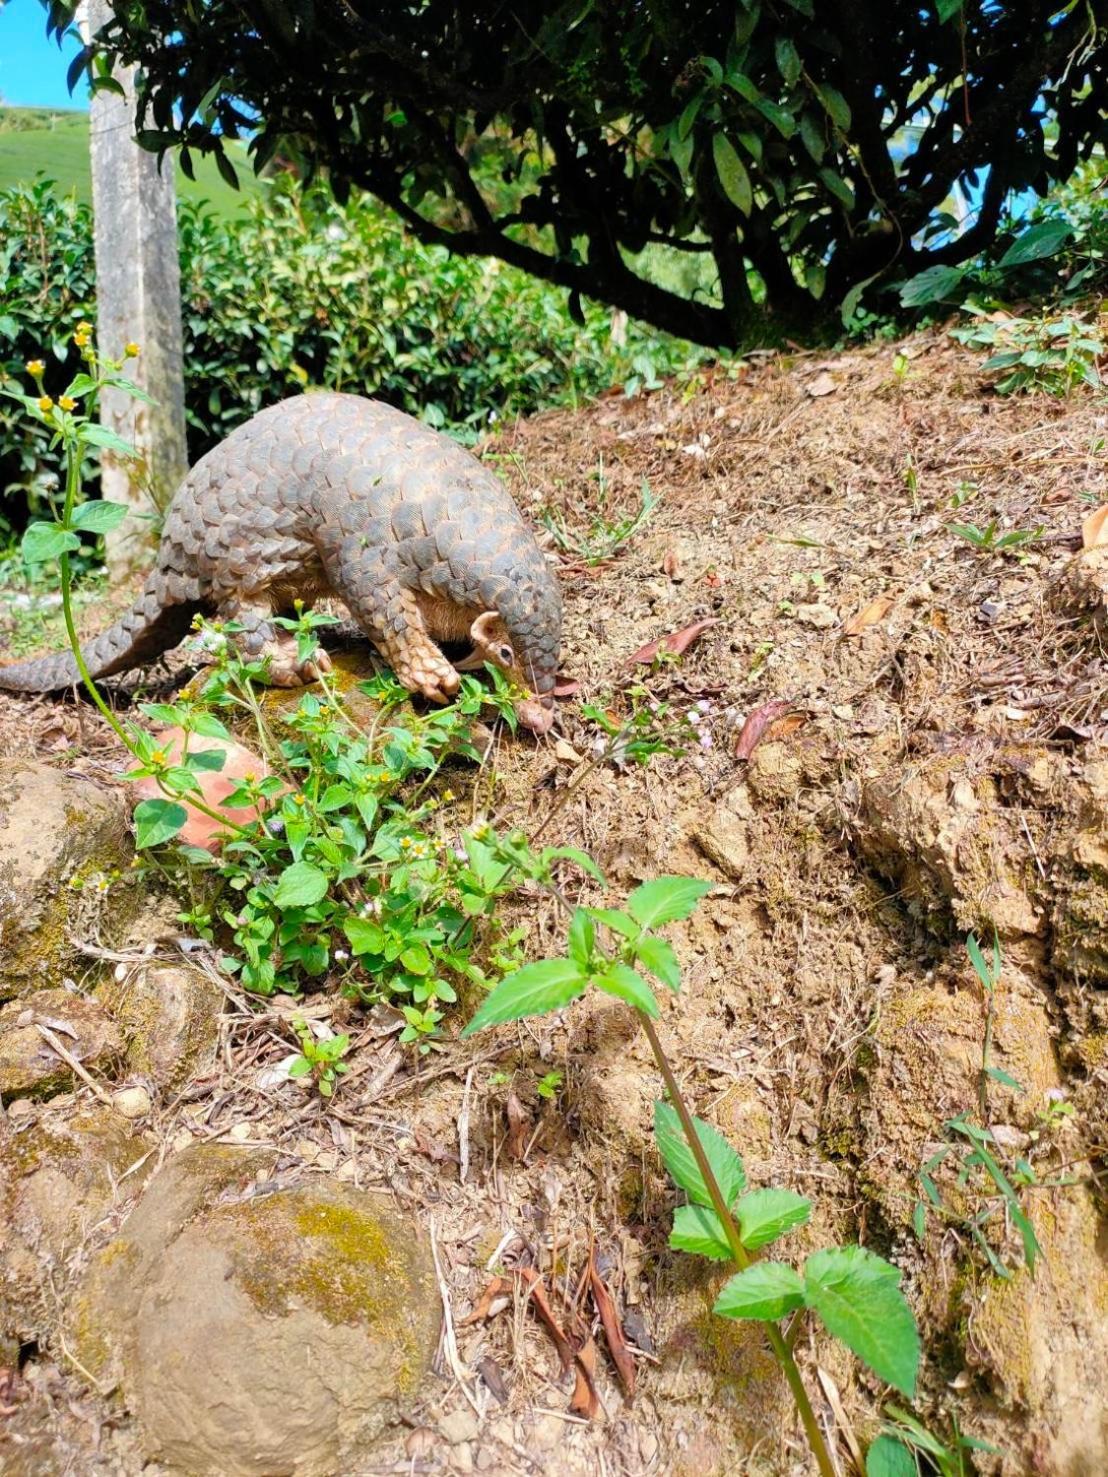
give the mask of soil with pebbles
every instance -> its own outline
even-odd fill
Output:
[[[1108,1334],[1102,1154],[1108,1134],[1108,764],[1108,672],[1100,642],[1106,585],[1095,554],[1081,554],[1081,523],[1108,498],[1108,404],[1084,391],[1067,400],[996,397],[971,356],[938,333],[827,358],[766,356],[631,400],[615,394],[580,412],[543,415],[505,430],[483,448],[527,512],[569,532],[578,546],[558,553],[568,608],[564,669],[582,688],[561,702],[558,731],[539,745],[498,736],[471,808],[593,853],[616,896],[667,870],[711,877],[718,889],[672,936],[684,969],[681,997],[663,1002],[661,1029],[691,1100],[742,1149],[750,1183],[791,1185],[814,1199],[813,1225],[784,1245],[798,1256],[832,1239],[860,1239],[900,1265],[924,1338],[919,1411],[940,1434],[958,1425],[1001,1451],[975,1457],[982,1472],[1076,1477],[1108,1467]],[[354,1472],[807,1473],[798,1424],[756,1332],[712,1321],[713,1268],[665,1250],[672,1195],[650,1143],[650,1109],[660,1084],[645,1044],[613,1001],[583,1001],[561,1016],[459,1042],[416,1062],[397,1046],[394,1021],[327,995],[253,1005],[227,983],[216,1068],[183,1088],[153,1089],[145,1131],[167,1156],[201,1140],[268,1145],[291,1181],[323,1175],[392,1194],[432,1235],[455,1331],[406,1418]],[[1021,1267],[1018,1236],[995,1214],[988,1232],[1012,1279],[993,1276],[965,1224],[984,1204],[939,1177],[951,1214],[914,1233],[919,1168],[944,1142],[944,1123],[976,1108],[986,1004],[963,943],[968,930],[1001,943],[992,1061],[1025,1089],[990,1083],[987,1112],[1009,1165],[1026,1158],[1041,1184],[1022,1196],[1044,1250],[1034,1277]],[[639,1359],[636,1400],[625,1404],[599,1334],[600,1415],[586,1423],[573,1413],[555,1351],[512,1275],[492,1317],[464,1322],[495,1269],[538,1268],[561,1306],[594,1244]],[[140,1471],[127,1414],[84,1383],[49,1326],[5,1392],[13,1432],[90,1472]],[[106,779],[123,760],[87,707],[0,695],[0,749]],[[598,733],[582,704],[626,712],[634,686],[694,717],[703,739],[644,768],[586,764]],[[798,1345],[805,1376],[845,1461],[879,1429],[881,1387],[815,1331]],[[272,1069],[292,1049],[291,1018],[303,1012],[353,1033],[352,1070],[329,1110]],[[715,620],[678,663],[628,664],[642,644],[701,620]],[[617,556],[590,565],[604,530],[637,511],[644,479],[660,504]],[[516,908],[535,956],[559,948],[561,922],[537,897]],[[743,760],[734,751],[747,719],[772,700],[791,713]],[[1001,553],[975,547],[953,525],[1035,534]],[[112,1227],[109,1211],[53,1277],[62,1289]],[[152,942],[156,959],[179,953],[168,928]],[[536,1085],[555,1069],[563,1078],[552,1101]],[[89,959],[89,983],[115,962]]]

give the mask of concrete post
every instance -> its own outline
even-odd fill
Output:
[[[101,422],[139,450],[137,463],[102,453],[102,496],[136,509],[106,540],[107,567],[113,580],[146,565],[157,540],[157,523],[152,516],[163,510],[188,468],[184,408],[183,347],[173,159],[168,155],[159,171],[157,157],[137,146],[133,68],[117,68],[115,75],[126,96],[100,91],[91,98],[90,135],[99,349],[112,358],[121,357],[126,343],[138,343],[142,354],[128,363],[128,374],[156,403],[146,406],[116,391],[104,395]],[[87,0],[80,21],[85,36],[94,35],[111,16],[110,0]]]

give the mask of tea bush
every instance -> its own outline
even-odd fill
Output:
[[[700,351],[631,322],[622,343],[614,342],[609,311],[585,303],[580,324],[570,316],[564,292],[492,260],[456,257],[413,240],[396,217],[363,196],[340,206],[321,190],[306,192],[277,179],[266,195],[229,220],[190,202],[179,202],[189,452],[194,461],[260,408],[310,385],[379,396],[433,424],[472,438],[492,421],[595,394],[613,385],[651,384],[702,356]],[[80,366],[70,340],[75,322],[96,317],[91,212],[41,182],[0,193],[0,376],[17,374],[28,359],[47,359],[46,390],[57,392]],[[0,410],[0,515],[16,530],[57,484],[46,436],[31,433],[11,409]]]

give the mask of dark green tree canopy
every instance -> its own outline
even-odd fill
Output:
[[[490,254],[703,344],[731,347],[763,334],[796,333],[856,302],[864,288],[966,260],[995,239],[1011,189],[1045,190],[1108,138],[1106,0],[581,0],[468,4],[445,0],[119,0],[89,62],[94,78],[112,57],[139,64],[142,142],[149,147],[221,152],[223,139],[249,134],[258,168],[283,149],[328,172],[336,191],[361,186],[398,211],[419,237],[467,254]],[[719,294],[687,297],[646,276],[639,253],[650,244],[710,256],[718,272]],[[957,186],[970,193],[976,214],[959,236],[943,207]],[[54,0],[52,22],[64,25],[70,3]]]

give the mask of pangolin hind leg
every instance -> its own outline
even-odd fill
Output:
[[[261,661],[265,663],[265,681],[274,687],[295,688],[319,680],[321,674],[332,671],[332,661],[328,654],[318,646],[308,659],[300,661],[296,634],[274,626],[272,605],[263,601],[238,601],[220,606],[219,619],[232,623],[239,628],[230,635],[241,654],[252,662]]]

